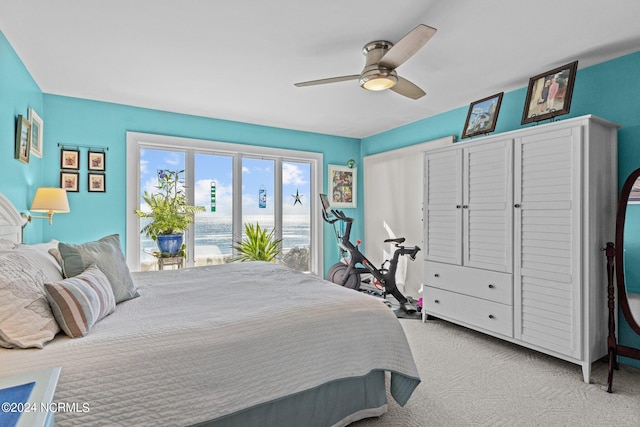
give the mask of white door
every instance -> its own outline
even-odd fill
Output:
[[[425,260],[461,265],[462,259],[462,194],[463,162],[462,149],[425,154],[424,215],[424,225],[425,235],[424,242]]]
[[[516,140],[515,150],[514,213],[514,244],[515,248],[514,285],[515,337],[532,344],[577,358],[581,357],[580,282],[581,202],[580,189],[581,176],[580,147],[582,135],[580,126],[528,136]]]
[[[463,265],[508,273],[512,272],[512,218],[513,214],[512,199],[512,140],[508,139],[472,147],[464,149],[463,210]]]

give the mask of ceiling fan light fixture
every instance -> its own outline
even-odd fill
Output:
[[[361,87],[367,90],[374,91],[381,91],[392,87],[398,82],[397,76],[395,72],[387,73],[381,73],[366,73],[361,76],[360,83]]]
[[[373,91],[379,91],[387,89],[393,87],[397,83],[397,79],[393,79],[388,76],[383,76],[371,79],[365,81],[362,85],[362,87],[368,90]]]

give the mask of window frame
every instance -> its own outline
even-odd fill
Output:
[[[133,212],[140,207],[140,150],[144,148],[185,152],[185,180],[189,204],[194,202],[194,170],[195,154],[225,155],[233,157],[233,235],[242,235],[242,157],[271,159],[275,160],[275,188],[276,214],[275,221],[277,234],[281,236],[282,230],[282,164],[287,161],[309,163],[311,168],[310,179],[310,227],[311,253],[310,268],[312,273],[320,275],[324,272],[323,263],[324,254],[322,232],[323,221],[319,211],[317,195],[321,193],[324,178],[323,153],[215,141],[135,132],[126,132],[126,180],[127,184],[126,201],[126,261],[132,271],[140,271],[140,218]],[[195,238],[194,233],[188,232],[185,236],[188,247],[193,247]],[[186,266],[193,265],[193,259],[189,259]]]

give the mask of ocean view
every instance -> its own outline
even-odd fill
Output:
[[[232,217],[217,217],[210,214],[199,214],[195,224],[195,257],[196,265],[216,264],[223,263],[231,254],[234,241],[239,239],[234,238],[232,232]],[[295,247],[308,248],[310,244],[310,232],[309,217],[305,215],[286,215],[283,217],[282,246],[284,253]],[[155,264],[157,260],[150,254],[158,249],[155,242],[142,234],[140,244],[141,250],[140,259],[144,269],[144,264]],[[243,220],[250,223],[258,223],[262,228],[273,229],[273,216],[247,216]]]

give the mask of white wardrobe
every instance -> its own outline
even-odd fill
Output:
[[[607,354],[606,262],[601,248],[614,238],[617,191],[617,125],[593,116],[584,116],[459,143],[425,153],[424,202],[424,267],[423,320],[429,315],[465,326],[581,365],[585,382],[589,382],[592,362]]]

